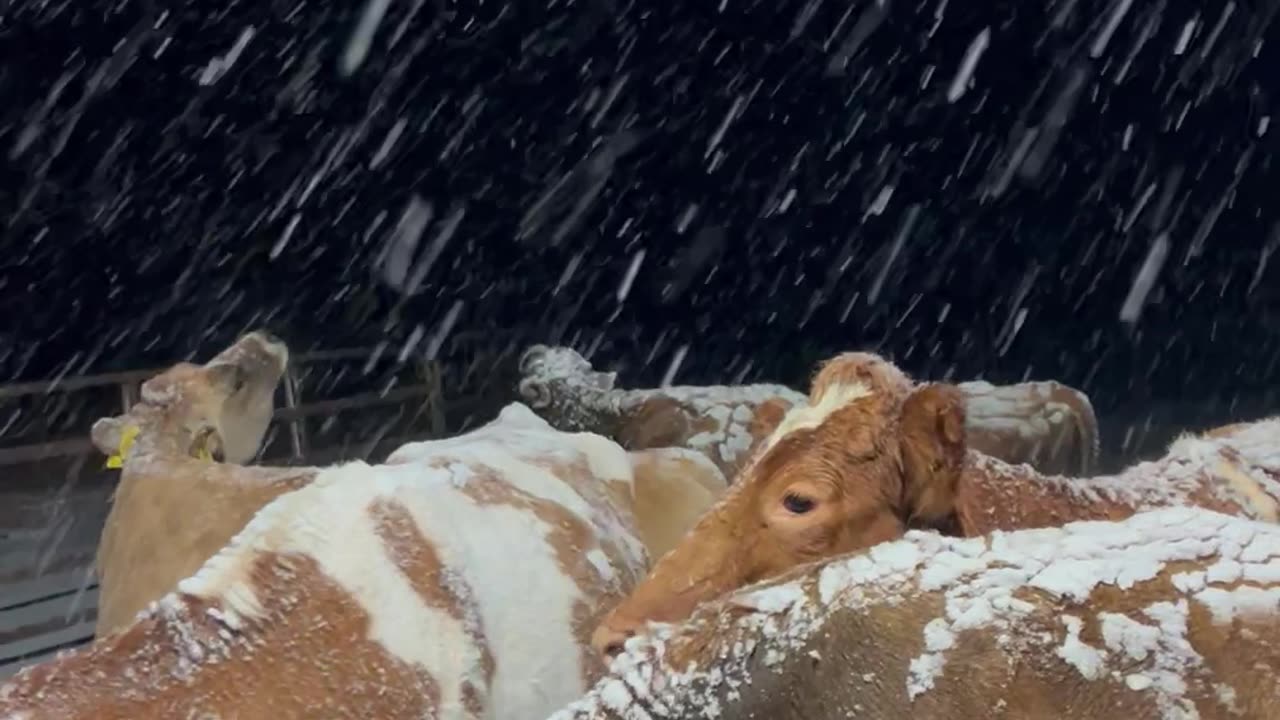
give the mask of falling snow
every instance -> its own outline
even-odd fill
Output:
[[[87,385],[82,377],[202,361],[255,326],[285,337],[297,359],[322,351],[323,362],[296,361],[276,405],[376,397],[377,409],[297,415],[273,428],[261,457],[299,462],[315,451],[375,456],[403,434],[471,428],[511,398],[519,353],[534,342],[572,347],[631,387],[769,382],[804,388],[820,360],[842,350],[876,349],[921,379],[1055,380],[1087,392],[1099,413],[1108,470],[1158,454],[1176,432],[1275,414],[1280,406],[1280,233],[1274,69],[1280,62],[1277,4],[1232,1],[1195,7],[1152,0],[1081,0],[1043,4],[808,0],[762,3],[469,2],[246,3],[166,9],[162,3],[16,1],[5,11],[3,36],[14,52],[0,60],[3,253],[0,284],[9,311],[0,327],[0,472],[13,479],[0,489],[0,582],[63,582],[77,608],[56,611],[74,625],[95,602],[96,585],[82,574],[102,525],[111,480],[87,440],[90,425],[138,396],[137,383]],[[435,383],[446,401],[431,407],[405,393]]]

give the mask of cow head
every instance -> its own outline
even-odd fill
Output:
[[[572,348],[535,344],[524,351],[518,362],[518,368],[522,378],[518,386],[518,391],[523,401],[535,410],[542,410],[552,405],[556,398],[567,393],[573,394],[573,390],[594,392],[599,391],[607,392],[613,390],[617,373],[595,371],[590,362]]]
[[[808,406],[791,410],[754,456],[730,490],[654,568],[649,577],[603,620],[592,641],[599,651],[612,655],[620,650],[623,642],[648,621],[674,622],[686,618],[697,605],[805,563],[860,549],[901,536],[908,526],[939,525],[949,520],[954,510],[954,494],[964,453],[964,407],[961,392],[949,385],[915,385],[893,365],[873,354],[847,353],[826,362],[814,380]]]
[[[248,462],[255,456],[272,417],[274,392],[287,366],[288,350],[283,342],[266,332],[250,332],[204,365],[180,363],[142,384],[140,402],[123,415],[98,420],[91,429],[91,438],[97,448],[110,457],[109,465],[118,466],[134,445],[151,451],[210,458],[235,463]]]

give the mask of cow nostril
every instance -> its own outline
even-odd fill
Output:
[[[621,654],[624,650],[626,641],[635,635],[635,631],[631,628],[621,629],[606,626],[602,626],[596,630],[591,644],[605,657],[611,659]]]

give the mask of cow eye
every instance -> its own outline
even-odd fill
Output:
[[[815,503],[812,499],[793,493],[787,493],[783,499],[783,505],[787,511],[797,515],[805,514],[813,510]]]

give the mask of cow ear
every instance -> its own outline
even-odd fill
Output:
[[[865,352],[846,352],[824,361],[811,383],[809,399],[811,404],[816,404],[828,393],[838,388],[859,385],[872,394],[887,397],[901,398],[912,385],[912,381],[895,365],[879,355]]]
[[[772,397],[756,405],[749,428],[752,439],[759,440],[769,436],[781,423],[792,406],[791,402],[780,397]]]
[[[102,453],[109,456],[117,453],[122,441],[125,424],[125,416],[105,417],[96,421],[92,427],[90,434],[91,440],[97,449]]]
[[[903,508],[910,523],[935,526],[955,514],[957,488],[966,449],[965,420],[965,396],[956,386],[945,384],[927,384],[916,388],[905,400],[902,408],[901,447],[904,474],[903,489]]]
[[[693,435],[691,422],[687,412],[679,402],[669,397],[657,396],[645,401],[625,418],[617,439],[622,446],[629,450],[643,450],[654,448],[677,446],[685,446],[690,436]]]

